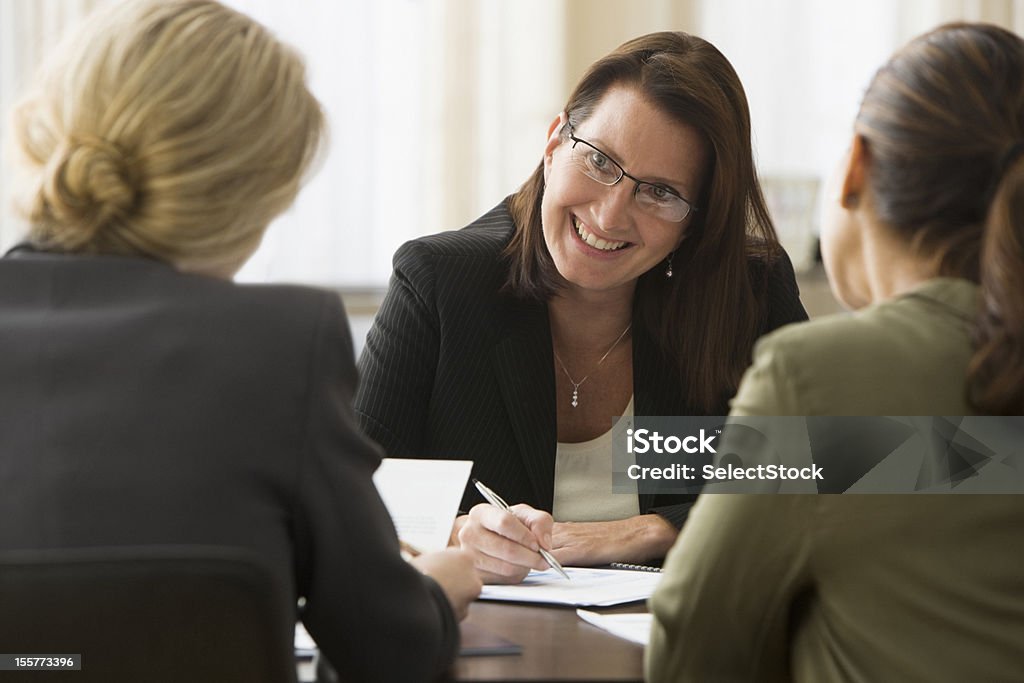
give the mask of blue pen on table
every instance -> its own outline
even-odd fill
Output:
[[[475,486],[482,496],[486,499],[488,503],[506,511],[510,511],[510,506],[497,494],[478,480],[474,478],[472,480]],[[571,580],[569,576],[554,556],[543,548],[539,548],[539,552],[548,565],[566,579]]]

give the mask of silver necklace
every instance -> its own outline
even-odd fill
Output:
[[[629,331],[633,323],[630,323],[623,331],[596,364],[593,370],[577,382],[571,375],[566,366],[557,353],[553,348],[555,358],[558,362],[567,378],[573,386],[571,404],[573,408],[578,407],[579,388],[600,366]]]

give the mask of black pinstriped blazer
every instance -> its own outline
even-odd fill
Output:
[[[552,509],[556,442],[556,410],[552,344],[546,304],[520,300],[500,292],[508,270],[500,256],[515,228],[504,202],[462,230],[438,234],[408,242],[396,252],[390,289],[370,331],[359,364],[361,382],[354,404],[363,428],[390,456],[474,460],[473,476],[488,484],[511,503],[523,502],[548,511]],[[673,373],[661,363],[655,341],[642,329],[633,328],[634,411],[636,415],[692,415],[704,412],[688,406],[677,391]],[[774,266],[769,281],[770,315],[764,333],[789,322],[806,320],[790,262],[782,257]],[[680,528],[696,496],[640,495],[641,513],[656,512]],[[465,510],[482,501],[470,485],[461,504]]]

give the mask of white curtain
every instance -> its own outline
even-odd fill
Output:
[[[326,160],[293,209],[273,224],[260,250],[240,274],[240,280],[289,280],[344,287],[384,286],[390,273],[390,256],[401,242],[422,234],[453,227],[487,201],[494,203],[513,189],[528,168],[523,119],[532,120],[539,93],[536,83],[515,82],[520,70],[508,68],[517,61],[545,62],[552,57],[532,49],[529,39],[538,35],[531,19],[543,12],[544,0],[530,0],[511,6],[503,2],[379,0],[369,3],[298,0],[286,4],[267,0],[229,0],[230,4],[264,22],[306,56],[312,88],[329,114],[330,142]]]
[[[416,125],[424,113],[418,94],[425,74],[422,60],[425,11],[419,3],[387,0],[372,3],[256,0],[232,0],[228,3],[260,20],[305,56],[311,87],[324,106],[329,122],[329,147],[318,173],[305,188],[298,203],[272,226],[261,248],[240,275],[240,280],[272,281],[290,280],[336,286],[370,282],[379,279],[375,266],[398,241],[415,233],[407,212],[421,203],[422,191],[418,178],[422,155]]]
[[[12,105],[29,82],[36,67],[43,57],[59,40],[68,27],[75,25],[96,5],[96,0],[0,0],[0,111],[4,130],[0,137],[0,254],[21,237],[25,226],[16,219],[11,209],[12,189],[9,144],[7,125]]]
[[[815,176],[830,172],[851,138],[853,120],[863,92],[874,73],[898,47],[915,36],[942,23],[955,20],[989,21],[1020,32],[1024,27],[1024,0],[1009,0],[865,0],[855,3],[821,2],[817,0],[779,0],[757,4],[742,0],[709,0],[700,4],[699,31],[730,59],[743,81],[751,106],[760,170],[768,175]]]
[[[872,76],[894,50],[913,37],[944,22],[959,20],[995,22],[1020,33],[1024,27],[1024,2],[1016,0],[862,0],[855,3],[790,0],[756,3],[743,0],[708,0],[699,4],[698,30],[730,59],[744,84],[750,102],[758,163],[772,212],[784,244],[799,271],[810,266],[817,230],[820,181],[831,173],[851,139],[853,122],[861,97]]]

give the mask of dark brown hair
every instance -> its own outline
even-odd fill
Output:
[[[1024,224],[1024,59],[1024,41],[1013,33],[989,24],[950,23],[913,40],[878,71],[866,93],[855,126],[867,144],[870,165],[869,188],[880,220],[908,240],[921,255],[932,260],[939,275],[969,279],[981,284],[981,300],[974,335],[975,352],[968,369],[967,388],[968,399],[979,412],[997,414],[1024,414]]]
[[[632,86],[668,116],[695,129],[704,139],[709,159],[702,192],[685,239],[674,254],[672,279],[665,278],[663,264],[640,276],[634,300],[634,320],[656,341],[666,361],[678,371],[680,391],[691,405],[707,412],[724,409],[726,399],[734,394],[765,316],[765,305],[754,292],[765,283],[752,281],[748,258],[755,253],[770,261],[780,250],[756,175],[752,154],[749,111],[743,88],[731,64],[713,45],[698,37],[679,32],[658,32],[631,40],[591,66],[569,98],[564,108],[572,127],[585,121],[612,86]],[[563,283],[544,242],[541,223],[541,204],[545,185],[542,163],[509,203],[517,230],[505,253],[512,263],[506,289],[524,297],[547,301]]]

